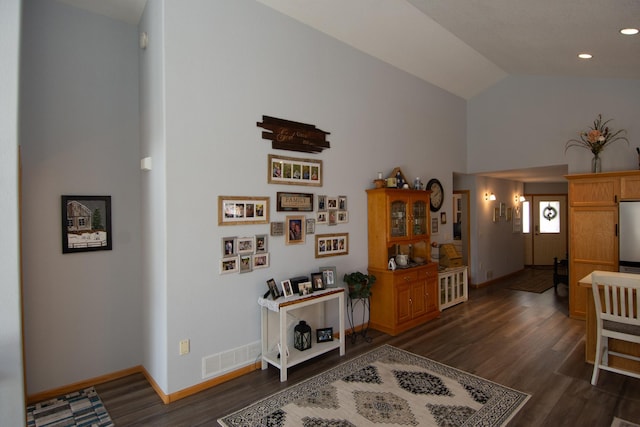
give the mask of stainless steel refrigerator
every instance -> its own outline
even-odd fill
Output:
[[[619,271],[624,272],[640,274],[640,201],[621,201],[619,204]]]

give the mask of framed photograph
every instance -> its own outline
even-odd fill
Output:
[[[250,254],[255,252],[255,237],[244,237],[236,239],[237,249],[237,254]]]
[[[511,221],[512,217],[512,208],[510,207],[509,206],[506,210],[506,221]]]
[[[275,280],[272,278],[266,281],[269,291],[269,292],[273,300],[275,300],[280,297],[280,293],[277,287]]]
[[[348,233],[335,233],[329,234],[316,235],[315,244],[315,257],[318,258],[333,256],[344,255],[348,254]]]
[[[285,221],[287,230],[286,237],[286,245],[299,244],[303,244],[305,241],[305,216],[287,216]]]
[[[237,246],[236,241],[237,237],[233,236],[235,237],[223,237],[222,240],[222,252],[224,257],[229,257],[237,255]]]
[[[317,208],[318,212],[325,212],[327,209],[327,196],[325,195],[318,195],[318,206]]]
[[[224,258],[220,260],[220,274],[237,273],[239,270],[239,256],[233,256],[235,257]]]
[[[328,215],[327,221],[330,226],[335,225],[337,225],[338,221],[338,210],[336,209],[328,209],[327,215]]]
[[[269,197],[245,197],[223,196],[218,196],[218,225],[260,224],[265,224],[269,222]]]
[[[493,213],[493,217],[492,219],[494,223],[498,222],[500,217],[499,208],[500,207],[494,207]]]
[[[341,195],[342,196],[338,196],[338,204],[337,206],[338,210],[344,211],[347,210],[347,196]]]
[[[333,341],[333,328],[331,327],[327,327],[329,328],[325,328],[317,329],[317,342],[319,343],[324,342]]]
[[[288,297],[293,296],[293,289],[290,280],[286,279],[288,280],[281,281],[281,285],[283,290],[283,294],[285,298]]]
[[[440,215],[440,222],[441,224],[445,224],[447,223],[446,212],[441,212]]]
[[[308,281],[309,282],[303,282],[298,284],[299,294],[301,296],[308,295],[312,293],[313,293],[312,283]]]
[[[111,196],[79,196],[61,195],[61,210],[62,252],[67,253],[107,250],[112,250],[111,211]]]
[[[337,213],[337,223],[347,223],[348,221],[348,211],[340,211],[340,209]]]
[[[328,216],[326,211],[322,212],[317,212],[316,223],[319,224],[327,224],[328,220],[327,221],[327,216]]]
[[[323,267],[320,267],[319,271],[322,273],[323,282],[323,286],[326,288],[332,287],[336,287],[337,281],[337,272],[335,266],[327,266]]]
[[[322,272],[317,272],[319,273],[311,273],[311,281],[313,290],[320,290],[325,288],[323,280],[323,276]]]
[[[268,157],[268,184],[275,184],[299,185],[316,186],[322,186],[322,177],[323,173],[322,160],[309,159],[288,157],[270,154]]]
[[[315,234],[315,226],[316,220],[313,218],[307,218],[306,221],[305,232],[307,235],[310,234]]]
[[[299,212],[313,212],[313,207],[314,195],[311,193],[299,193],[281,192],[277,192],[277,211],[280,212],[286,211]]]
[[[336,197],[328,197],[327,200],[327,209],[337,209],[338,207],[338,198]]]
[[[438,218],[432,218],[431,221],[431,233],[434,234],[438,234],[439,228],[438,222]]]
[[[265,268],[269,267],[269,254],[267,253],[261,253],[259,254],[254,254],[252,258],[252,269],[256,269]]]
[[[284,233],[284,222],[271,222],[270,227],[270,232],[271,236],[282,236]]]
[[[240,273],[244,273],[251,272],[253,267],[252,266],[252,257],[254,257],[250,254],[245,254],[243,255],[239,255],[239,271]]]
[[[521,217],[517,216],[514,216],[512,226],[512,233],[520,233],[522,230],[522,221]]]
[[[256,235],[255,238],[255,253],[259,254],[260,253],[264,253],[268,252],[268,237],[265,233],[261,235]]]
[[[499,205],[499,217],[504,217],[506,216],[506,212],[505,210],[506,206],[504,202],[500,202]]]

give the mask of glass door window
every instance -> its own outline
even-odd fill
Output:
[[[391,237],[407,237],[407,220],[406,203],[403,201],[395,201],[390,204],[390,217],[391,223],[390,227]]]
[[[427,204],[423,201],[417,201],[413,203],[412,213],[413,215],[413,227],[412,231],[414,236],[419,236],[427,234]]]

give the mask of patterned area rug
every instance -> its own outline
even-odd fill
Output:
[[[428,359],[391,346],[386,345],[353,359],[301,383],[293,386],[218,420],[221,426],[297,426],[314,427],[319,426],[344,427],[373,425],[432,426],[504,426],[525,403],[530,396]]]
[[[86,389],[53,399],[27,406],[27,427],[71,427],[80,426],[103,427],[113,427],[114,425],[100,398],[93,387]]]
[[[534,268],[528,268],[508,278],[509,283],[508,288],[514,290],[524,291],[536,293],[542,293],[553,287],[553,269],[546,267],[538,267]]]

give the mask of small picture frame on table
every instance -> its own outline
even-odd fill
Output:
[[[335,266],[328,266],[324,267],[320,267],[319,271],[322,273],[323,281],[324,288],[336,287],[337,279],[337,272]]]
[[[318,343],[327,342],[333,341],[333,330],[332,326],[327,328],[323,328],[317,329],[316,334],[317,332],[317,341]]]
[[[310,282],[303,282],[298,284],[299,294],[301,296],[309,295],[309,294],[313,293],[312,283]]]
[[[323,280],[323,276],[322,272],[318,272],[316,273],[311,273],[311,281],[314,292],[316,290],[321,290],[325,288]]]
[[[280,297],[280,293],[277,287],[277,285],[274,279],[272,278],[266,281],[269,291],[269,292],[273,300],[275,300],[279,298]]]
[[[293,288],[291,283],[289,279],[281,281],[282,291],[283,289],[283,295],[285,298],[293,296]]]

